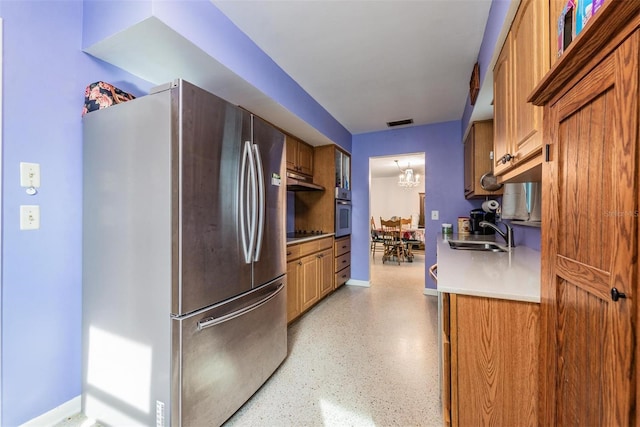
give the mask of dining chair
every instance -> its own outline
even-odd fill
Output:
[[[404,245],[401,239],[401,220],[385,220],[380,218],[384,242],[384,246],[383,263],[394,258],[396,259],[399,266],[401,259],[404,260]]]
[[[401,235],[400,237],[403,243],[403,249],[404,255],[409,262],[413,261],[414,256],[412,252],[412,248],[413,244],[417,242],[413,237],[411,231],[412,221],[410,217],[405,219],[403,218],[400,219],[401,227]]]
[[[375,254],[378,244],[382,245],[383,253],[384,251],[384,239],[381,231],[376,228],[375,222],[373,217],[371,217],[371,242],[370,251],[372,252],[372,256],[375,257]]]

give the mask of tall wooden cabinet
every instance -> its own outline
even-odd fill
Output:
[[[335,187],[350,185],[350,155],[335,145],[326,145],[314,147],[314,182],[324,187],[326,191],[298,192],[295,199],[296,229],[313,230],[321,230],[325,232],[335,232]],[[340,162],[335,161],[340,157]]]
[[[549,69],[549,0],[522,0],[494,69],[494,120],[495,128],[494,173],[501,176],[502,181],[516,181],[539,180],[540,166],[542,155],[542,108],[528,103],[527,98],[535,86]]]
[[[532,94],[532,102],[544,106],[545,141],[549,146],[549,160],[543,164],[542,273],[540,388],[540,425],[573,425],[628,426],[637,425],[640,398],[637,366],[640,354],[637,342],[637,322],[640,307],[635,301],[640,273],[638,227],[640,159],[639,116],[640,1],[608,1],[554,66]]]

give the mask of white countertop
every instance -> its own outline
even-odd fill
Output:
[[[437,248],[437,290],[441,292],[540,303],[540,252],[523,246],[517,246],[509,252],[491,252],[451,249],[447,240],[438,237]],[[471,239],[495,241],[499,244],[503,244],[500,237],[488,236],[472,236]],[[450,239],[457,239],[466,237],[453,235]]]

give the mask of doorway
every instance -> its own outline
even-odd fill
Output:
[[[415,288],[422,293],[425,286],[424,221],[419,215],[424,213],[424,205],[425,182],[425,152],[373,157],[369,157],[369,216],[372,220],[372,236],[381,229],[381,218],[385,220],[394,218],[411,219],[411,223],[404,226],[401,234],[412,257],[393,258],[383,262],[383,244],[371,241],[369,257],[369,274],[371,286],[387,286],[391,285]]]

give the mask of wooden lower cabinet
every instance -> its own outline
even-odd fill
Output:
[[[442,398],[444,424],[454,426],[537,426],[538,398],[538,381],[539,304],[526,302],[452,294],[443,294],[442,315]]]
[[[320,273],[320,269],[319,260],[315,254],[303,258],[300,260],[301,264],[301,270],[302,270],[300,287],[302,300],[302,311],[305,311],[315,304],[320,299],[320,289],[318,277]]]
[[[330,293],[334,288],[333,265],[333,249],[328,249],[318,254],[318,275],[319,297],[320,299]]]
[[[334,285],[336,289],[346,283],[350,278],[350,261],[351,257],[350,248],[351,250],[350,235],[335,239],[334,249],[335,261],[334,269],[335,273]]]
[[[330,237],[287,247],[287,277],[288,281],[287,288],[287,321],[291,322],[313,306],[321,299],[333,290],[334,286],[333,257],[333,238]]]
[[[301,304],[300,282],[302,283],[301,275],[303,270],[299,267],[303,264],[299,259],[294,261],[288,262],[287,267],[287,320],[289,322],[298,317],[302,313]]]

